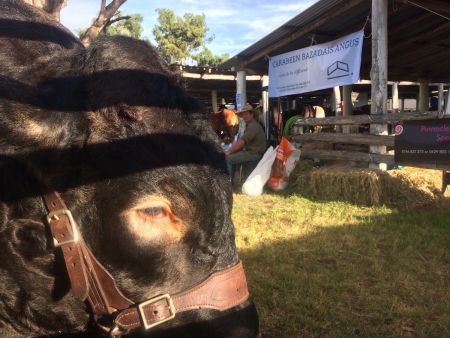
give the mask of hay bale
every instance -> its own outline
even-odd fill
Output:
[[[442,179],[442,171],[438,170],[407,167],[401,170],[392,170],[385,172],[381,172],[381,181],[383,193],[382,204],[403,208],[412,209],[442,202],[443,196],[441,191]]]
[[[290,181],[290,192],[299,193],[307,197],[319,200],[332,201],[343,201],[358,205],[372,206],[377,205],[386,205],[390,207],[412,209],[440,203],[445,199],[440,191],[442,182],[442,172],[438,170],[414,168],[408,167],[401,170],[395,170],[385,171],[338,166],[328,166],[317,169],[312,167],[312,162],[303,163],[300,161],[299,165],[292,174]]]
[[[311,175],[311,192],[313,197],[322,200],[330,200],[343,201],[361,205],[376,205],[380,204],[382,192],[378,172],[366,169],[360,169],[332,166],[330,167],[325,167],[315,170]]]

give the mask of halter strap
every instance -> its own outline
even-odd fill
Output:
[[[57,192],[52,192],[43,196],[44,203],[48,211],[47,220],[54,242],[55,247],[61,248],[70,282],[72,292],[76,298],[89,303],[97,325],[103,329],[110,332],[112,336],[119,336],[139,328],[149,329],[174,318],[177,313],[197,309],[212,309],[223,311],[244,303],[249,296],[244,269],[241,262],[234,266],[211,274],[207,279],[191,288],[173,295],[165,294],[156,296],[139,304],[134,303],[123,295],[117,287],[113,278],[95,257],[86,245],[71,213]],[[106,317],[111,315],[115,317],[113,328],[107,327],[100,323]]]

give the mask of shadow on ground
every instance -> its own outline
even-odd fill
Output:
[[[240,254],[246,268],[250,290],[259,311],[263,338],[319,337],[324,338],[375,337],[450,337],[450,243],[450,210],[446,209],[427,212],[399,212],[377,218],[361,224],[319,229],[310,235],[277,242],[262,241],[256,249],[241,250]],[[239,236],[245,236],[245,231],[240,231]]]

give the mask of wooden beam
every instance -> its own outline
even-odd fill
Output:
[[[306,134],[302,134],[292,135],[290,138],[292,141],[301,143],[311,141],[318,141],[332,143],[355,144],[364,144],[381,145],[393,147],[394,145],[394,136],[384,135],[377,135],[355,134],[326,133],[308,133]]]
[[[373,123],[392,123],[411,120],[426,120],[438,118],[450,119],[450,115],[444,115],[443,117],[436,111],[426,111],[428,112],[395,113],[371,115],[357,115],[338,117],[312,118],[298,120],[294,125],[297,126],[315,126],[338,125],[343,125],[347,124],[352,125],[368,124]]]
[[[397,24],[393,27],[389,27],[388,36],[393,36],[397,35],[400,31],[404,29],[409,30],[411,27],[411,22],[415,22],[415,25],[420,25],[422,21],[429,21],[433,14],[429,12],[425,12],[418,15],[407,20],[402,21],[402,22]],[[395,15],[395,13],[390,11],[389,15]]]
[[[329,150],[323,150],[301,149],[301,158],[325,159],[334,160],[353,161],[371,163],[383,163],[391,165],[395,164],[394,159],[394,155],[386,154],[373,154],[360,152]]]
[[[418,65],[422,70],[422,66],[428,66],[429,69],[435,68],[437,63],[441,62],[441,61],[445,60],[444,62],[448,63],[449,59],[445,59],[449,54],[449,50],[443,49],[438,52],[430,52],[430,50],[424,49],[421,53],[413,54],[411,60],[406,60],[393,57],[393,60],[389,59],[391,63],[399,60],[403,60],[402,64],[407,67],[416,68]]]
[[[410,5],[412,5],[419,8],[424,8],[437,12],[441,14],[450,14],[450,8],[449,4],[442,1],[419,0],[418,0],[402,0],[403,3]]]
[[[450,26],[450,22],[446,22],[444,23],[437,23],[431,28],[428,26],[423,27],[424,29],[416,34],[407,39],[403,39],[396,41],[391,41],[392,48],[390,52],[393,53],[397,50],[401,50],[405,54],[405,46],[410,46],[415,49],[417,46],[412,44],[416,42],[420,44],[431,45],[439,45],[443,43],[447,39],[448,41],[448,34],[446,30]],[[441,36],[434,36],[434,34],[442,32]],[[433,35],[433,38],[430,37]]]
[[[313,21],[302,27],[298,27],[291,34],[264,48],[249,58],[242,61],[238,64],[242,68],[251,63],[272,53],[278,49],[299,38],[313,31],[318,28],[325,23],[330,21],[337,17],[344,15],[347,11],[364,1],[368,0],[351,0],[347,1],[339,6],[335,10],[327,12],[329,14],[319,18],[317,20]]]

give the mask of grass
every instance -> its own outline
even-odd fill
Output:
[[[236,227],[236,239],[241,258],[245,264],[250,291],[259,313],[262,337],[328,337],[332,338],[361,337],[450,337],[450,207],[416,211],[403,211],[386,207],[360,207],[342,202],[314,202],[298,195],[264,194],[258,197],[235,195],[233,217]]]

